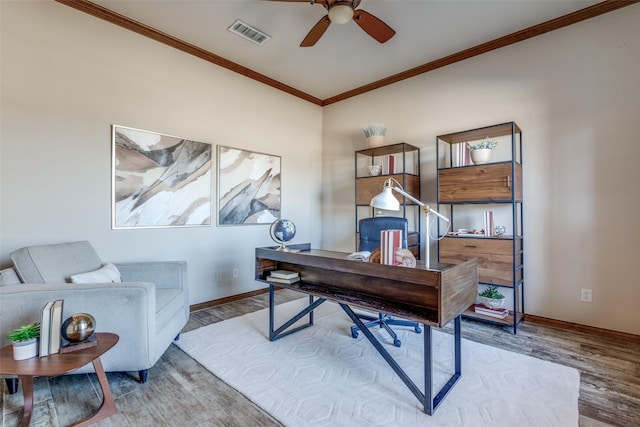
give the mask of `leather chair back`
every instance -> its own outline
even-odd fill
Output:
[[[400,217],[378,216],[379,217],[368,218],[364,218],[359,221],[359,240],[358,251],[372,251],[375,249],[380,247],[380,234],[381,230],[388,230],[390,229],[402,231],[402,247],[406,249],[408,247],[407,243],[408,223],[407,219]]]

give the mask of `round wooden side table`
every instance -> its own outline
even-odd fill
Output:
[[[24,410],[21,426],[26,427],[30,424],[33,406],[33,378],[37,376],[57,376],[77,369],[91,362],[95,370],[103,395],[103,400],[100,407],[96,413],[73,426],[87,426],[112,415],[117,412],[114,400],[100,358],[105,353],[115,345],[119,339],[118,335],[111,333],[96,333],[97,341],[96,346],[67,353],[52,354],[46,357],[38,357],[17,361],[13,359],[11,345],[0,348],[0,374],[17,375],[22,384],[24,400]]]

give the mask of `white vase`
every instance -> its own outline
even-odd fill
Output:
[[[474,164],[483,164],[488,162],[490,158],[491,152],[493,150],[489,149],[485,148],[486,149],[480,149],[474,150],[470,152],[471,160],[472,160]]]
[[[37,356],[38,352],[38,339],[34,338],[26,341],[17,342],[13,342],[13,356],[14,360],[23,360],[31,358]]]
[[[382,135],[374,135],[366,138],[368,148],[376,148],[384,145],[384,136]]]

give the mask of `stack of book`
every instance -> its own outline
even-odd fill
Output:
[[[387,265],[398,265],[396,257],[397,252],[402,246],[402,230],[381,230],[380,263]]]
[[[484,211],[484,235],[487,236],[494,236],[494,230],[495,226],[494,223],[493,212],[491,211]]]
[[[62,317],[63,305],[63,300],[49,301],[43,308],[41,312],[41,327],[39,349],[39,357],[43,357],[60,352],[61,338]]]
[[[289,284],[294,283],[299,281],[300,279],[299,273],[297,272],[286,270],[275,270],[270,272],[266,279],[267,281],[275,283],[280,283]]]
[[[395,156],[393,155],[386,155],[382,156],[382,174],[385,175],[394,174],[395,172]]]
[[[454,155],[454,159],[453,166],[465,166],[469,165],[469,153],[468,144],[465,142],[454,144],[455,147],[453,157]]]
[[[476,313],[484,315],[497,318],[502,319],[506,318],[509,314],[509,310],[502,308],[495,309],[485,306],[482,304],[476,304],[474,310]]]

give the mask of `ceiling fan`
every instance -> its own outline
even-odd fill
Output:
[[[326,8],[328,13],[318,21],[306,36],[300,45],[302,47],[309,47],[315,45],[327,29],[331,23],[338,24],[344,24],[353,19],[364,31],[380,43],[384,43],[395,35],[395,31],[380,19],[361,9],[357,9],[362,0],[274,0],[276,1],[299,2],[309,2],[312,4],[319,4]]]

